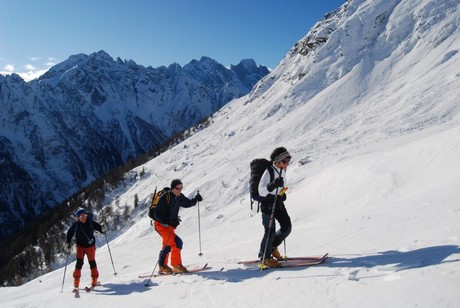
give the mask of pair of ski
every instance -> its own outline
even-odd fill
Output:
[[[322,256],[302,257],[290,257],[279,260],[280,266],[279,268],[304,267],[318,265],[324,263],[328,257],[328,252]],[[250,260],[246,261],[241,261],[237,263],[247,266],[255,265],[257,264],[260,269],[267,269],[270,267],[261,264],[261,260]]]
[[[328,257],[328,252],[322,256],[302,257],[291,257],[278,260],[281,264],[280,268],[304,267],[318,265],[324,263]],[[200,266],[192,268],[189,268],[187,272],[181,273],[159,273],[151,275],[139,275],[138,278],[143,279],[147,278],[151,278],[163,276],[173,276],[185,274],[190,274],[195,273],[209,269],[207,262],[204,266]],[[238,263],[246,266],[257,265],[262,269],[268,269],[269,267],[262,265],[260,260],[249,260],[245,261],[239,261]],[[224,270],[222,268],[220,271]]]
[[[151,278],[162,276],[175,276],[179,275],[196,273],[202,271],[212,268],[208,266],[208,263],[207,263],[203,266],[199,266],[191,268],[188,269],[187,272],[181,273],[173,273],[175,272],[169,273],[159,273],[151,275],[139,275],[138,278],[143,279],[153,277]]]

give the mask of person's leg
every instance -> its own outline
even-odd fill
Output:
[[[74,287],[77,288],[79,287],[80,280],[81,274],[81,270],[84,263],[84,252],[83,248],[77,245],[76,248],[76,262],[75,269],[73,273],[74,283]]]
[[[159,223],[155,223],[155,228],[162,238],[162,250],[159,259],[159,263],[160,269],[169,272],[168,268],[168,261],[171,254],[173,247],[177,245],[174,240],[176,236],[174,229],[170,226],[165,226]],[[171,263],[172,265],[172,258]]]
[[[275,221],[273,220],[270,230],[269,228],[270,220],[270,216],[272,215],[268,214],[262,213],[262,222],[264,229],[264,233],[260,246],[259,254],[259,258],[263,257],[265,251],[265,258],[269,259],[270,257],[271,259],[271,250],[275,232]],[[267,248],[266,252],[265,248]],[[267,243],[268,240],[268,245]]]
[[[171,264],[175,270],[175,271],[179,272],[183,272],[188,270],[182,265],[181,252],[181,251],[183,247],[183,242],[180,237],[179,238],[176,234],[174,240],[174,245],[171,246]]]
[[[88,260],[90,266],[92,282],[91,281],[92,286],[95,286],[99,277],[99,273],[97,268],[96,259],[95,261],[96,250],[96,246],[94,245],[90,247],[85,249],[85,250]]]
[[[287,212],[283,205],[283,207],[279,210],[275,211],[275,218],[278,222],[280,226],[280,229],[276,231],[273,239],[272,246],[273,249],[277,248],[287,237],[291,232],[292,228],[292,225],[290,217]]]

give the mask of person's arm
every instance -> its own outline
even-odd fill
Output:
[[[75,233],[76,229],[76,224],[78,223],[74,222],[76,223],[73,223],[71,227],[68,229],[66,239],[66,243],[69,245],[70,244],[73,237]]]
[[[203,199],[199,192],[191,199],[187,198],[185,195],[181,194],[180,198],[181,198],[180,206],[186,208],[192,207],[196,205],[198,203],[196,202],[201,202]]]
[[[259,182],[259,188],[258,186],[259,194],[261,197],[265,197],[269,194],[272,193],[268,190],[267,186],[269,185],[270,181],[270,173],[267,168],[263,174]]]
[[[94,230],[99,232],[100,233],[106,233],[103,230],[102,226],[98,223],[95,221],[93,221],[93,226]]]

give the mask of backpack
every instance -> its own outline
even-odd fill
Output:
[[[250,198],[251,210],[253,209],[253,205],[254,201],[258,202],[257,212],[259,211],[259,207],[260,203],[263,199],[259,194],[258,188],[260,180],[265,171],[268,170],[270,174],[270,181],[274,181],[274,171],[272,167],[272,162],[264,158],[258,158],[251,161],[250,166],[250,178],[249,182],[250,190]]]
[[[155,220],[155,209],[158,203],[160,198],[166,193],[170,191],[170,187],[166,187],[161,190],[157,192],[157,190],[155,187],[155,191],[152,198],[151,204],[149,208],[148,215],[152,220]],[[170,200],[170,198],[169,194],[167,194],[166,199],[167,204],[169,204]]]

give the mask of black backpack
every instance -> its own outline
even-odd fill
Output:
[[[155,209],[157,205],[160,198],[166,193],[170,191],[170,187],[166,187],[161,190],[157,192],[156,187],[152,199],[151,204],[149,208],[148,215],[150,219],[155,220]],[[166,201],[168,205],[170,201],[170,198],[169,193],[166,197]]]
[[[259,210],[259,206],[264,197],[261,197],[258,190],[260,180],[266,169],[270,172],[270,181],[274,181],[274,171],[272,167],[272,162],[264,158],[258,158],[251,161],[250,166],[250,178],[249,182],[250,188],[250,198],[251,210],[253,209],[253,205],[254,201],[258,201],[257,213]]]

